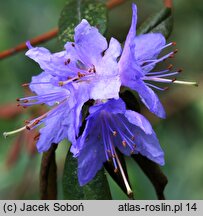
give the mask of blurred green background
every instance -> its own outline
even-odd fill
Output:
[[[159,120],[143,108],[142,111],[152,122],[159,138],[161,144],[165,152],[166,164],[162,169],[168,178],[169,182],[166,188],[165,193],[167,199],[203,199],[203,106],[202,83],[203,77],[202,73],[203,63],[202,59],[203,55],[202,43],[203,29],[203,3],[199,0],[174,0],[174,28],[173,33],[168,41],[176,41],[179,52],[171,62],[176,67],[184,68],[183,74],[181,74],[180,79],[189,80],[197,80],[199,83],[199,88],[183,86],[171,86],[170,90],[159,94],[162,99],[168,115],[167,120]],[[0,51],[7,49],[36,36],[48,31],[57,25],[61,10],[65,4],[65,0],[42,0],[29,1],[25,0],[18,1],[12,0],[6,1],[0,0]],[[14,136],[5,139],[0,135],[0,199],[39,199],[39,175],[41,155],[33,151],[33,147],[27,147],[26,142],[22,137]],[[40,67],[25,56],[23,52],[16,55],[0,61],[0,133],[18,128],[23,125],[23,121],[30,117],[30,111],[25,110],[16,116],[13,106],[15,99],[24,95],[24,90],[21,86],[22,83],[29,82],[32,76],[40,72]],[[131,1],[126,1],[126,3],[114,9],[109,12],[109,23],[108,34],[117,38],[122,42],[125,38],[130,24],[131,16]],[[156,199],[155,193],[151,184],[138,167],[129,157],[127,160],[132,184],[136,199]],[[148,0],[137,1],[138,9],[138,26],[150,15],[160,10],[163,5],[163,1],[157,0],[150,1]],[[63,170],[63,165],[67,146],[65,141],[59,145],[57,152],[59,199],[62,199],[61,179]],[[126,199],[126,197],[117,187],[113,181],[109,178],[114,199]],[[57,40],[54,39],[42,45],[47,47],[52,51],[57,50]]]

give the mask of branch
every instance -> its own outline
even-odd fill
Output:
[[[30,41],[33,46],[49,40],[57,36],[58,32],[58,28],[55,28],[51,30],[50,31],[45,33],[30,40]],[[26,42],[24,42],[20,44],[13,48],[0,52],[0,60],[13,55],[19,52],[23,51],[27,49]],[[108,0],[106,4],[107,8],[111,9],[125,2],[127,0]]]
[[[55,28],[50,31],[45,33],[30,40],[30,41],[32,45],[36,45],[49,40],[53,38],[57,35],[58,31],[58,30],[59,29]],[[19,52],[27,49],[26,42],[24,42],[20,44],[15,47],[4,51],[0,53],[0,59],[2,59],[15,54]]]
[[[173,4],[173,0],[164,0],[164,5],[169,8],[172,8]]]
[[[119,5],[124,3],[126,0],[109,0],[106,4],[107,8],[111,9]]]

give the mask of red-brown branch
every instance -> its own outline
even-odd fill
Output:
[[[169,8],[172,8],[173,4],[173,0],[164,0],[164,5]]]
[[[30,40],[28,41],[30,41],[32,45],[37,45],[41,43],[49,40],[57,36],[58,30],[58,28],[55,28],[51,30],[50,31],[45,33]],[[27,49],[26,42],[24,42],[20,44],[13,48],[0,52],[0,60],[13,55],[19,52],[23,51]],[[125,2],[127,0],[108,0],[106,4],[107,8],[111,9]]]
[[[111,9],[125,2],[127,0],[111,0],[106,3],[107,8]]]
[[[32,45],[36,45],[49,40],[53,38],[57,35],[58,31],[58,30],[59,29],[55,28],[50,31],[45,33],[30,40],[30,41]],[[19,52],[27,49],[26,42],[24,42],[20,44],[15,47],[4,51],[0,53],[0,59],[2,59],[15,54]]]

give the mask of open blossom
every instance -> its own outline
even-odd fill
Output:
[[[133,10],[132,21],[130,29],[126,39],[123,52],[119,62],[119,68],[121,76],[122,85],[126,86],[138,92],[139,95],[142,101],[151,112],[162,118],[166,117],[165,116],[165,112],[163,107],[157,95],[152,89],[161,90],[161,91],[167,89],[157,86],[157,84],[164,83],[175,83],[196,85],[196,82],[190,82],[177,81],[174,78],[170,79],[169,77],[173,76],[178,74],[181,70],[170,72],[172,68],[172,64],[165,70],[161,71],[157,71],[151,72],[154,68],[156,64],[163,61],[168,58],[173,57],[177,50],[170,52],[162,57],[158,58],[158,56],[162,50],[172,45],[175,45],[175,43],[166,44],[166,41],[163,35],[159,33],[150,33],[136,36],[137,10],[136,6],[137,5],[133,4],[132,9]]]
[[[86,126],[80,138],[76,141],[79,148],[79,152],[76,156],[78,159],[78,177],[80,185],[83,185],[89,182],[101,168],[105,161],[112,160],[115,168],[115,172],[120,168],[118,158],[116,152],[117,147],[123,154],[128,155],[139,153],[147,157],[160,165],[164,165],[164,154],[160,146],[157,138],[149,122],[139,113],[126,109],[125,103],[120,99],[117,100],[113,99],[105,103],[101,102],[93,106],[89,110],[90,114],[87,118]]]
[[[43,72],[37,76],[34,76],[29,86],[32,92],[33,92],[37,95],[18,99],[21,106],[29,106],[37,104],[46,104],[52,108],[49,111],[43,115],[27,123],[27,125],[23,128],[32,129],[43,123],[45,126],[40,129],[40,135],[37,147],[39,152],[47,151],[52,143],[57,143],[66,138],[73,143],[71,152],[76,153],[78,149],[74,146],[81,124],[81,110],[84,103],[90,99],[96,100],[101,99],[118,98],[119,96],[120,82],[117,59],[121,53],[121,47],[119,43],[116,39],[112,38],[108,46],[106,39],[99,33],[97,28],[90,26],[86,20],[82,20],[80,24],[75,29],[74,42],[67,42],[65,45],[65,50],[57,53],[52,54],[49,50],[41,47],[33,48],[29,42],[27,44],[29,49],[26,54],[28,56],[39,64]],[[5,133],[7,136],[9,133]]]

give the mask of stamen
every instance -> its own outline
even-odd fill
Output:
[[[72,78],[67,80],[68,81],[60,81],[59,80],[58,85],[62,87],[63,86],[69,83],[78,79],[78,76],[76,76]]]
[[[158,90],[163,91],[167,90],[166,89],[166,86],[165,88],[161,88],[149,83],[146,83],[146,85]]]
[[[123,170],[122,166],[118,157],[115,151],[116,160],[122,176],[124,182],[127,192],[128,196],[131,197],[133,196],[133,192],[132,189],[131,189],[127,179]]]
[[[196,82],[189,82],[176,80],[172,82],[176,84],[190,85],[198,87],[198,83]]]
[[[148,76],[150,76],[153,75],[151,76],[164,74],[168,72],[169,72],[168,68],[167,70],[165,70],[157,72],[149,72],[145,75]]]
[[[147,60],[143,62],[147,63],[149,63],[141,67],[144,68],[145,68],[149,66],[154,65],[167,59],[168,58],[170,58],[173,54],[174,56],[174,52],[170,52],[170,53],[158,59],[152,60]]]
[[[23,127],[13,131],[8,132],[4,132],[3,135],[6,139],[7,137],[7,136],[15,134],[20,132],[26,129],[26,126]]]
[[[148,76],[147,78],[146,76],[142,79],[145,80],[149,80],[157,82],[170,83],[180,84],[187,85],[198,86],[198,83],[196,82],[189,82],[176,80],[176,78],[175,78],[171,80],[172,79],[167,79],[156,77],[152,77]],[[147,84],[148,86],[148,83]]]
[[[173,72],[171,73],[163,74],[156,76],[150,76],[151,78],[155,77],[153,78],[157,77],[157,78],[161,77],[165,77],[177,75],[179,72]]]

